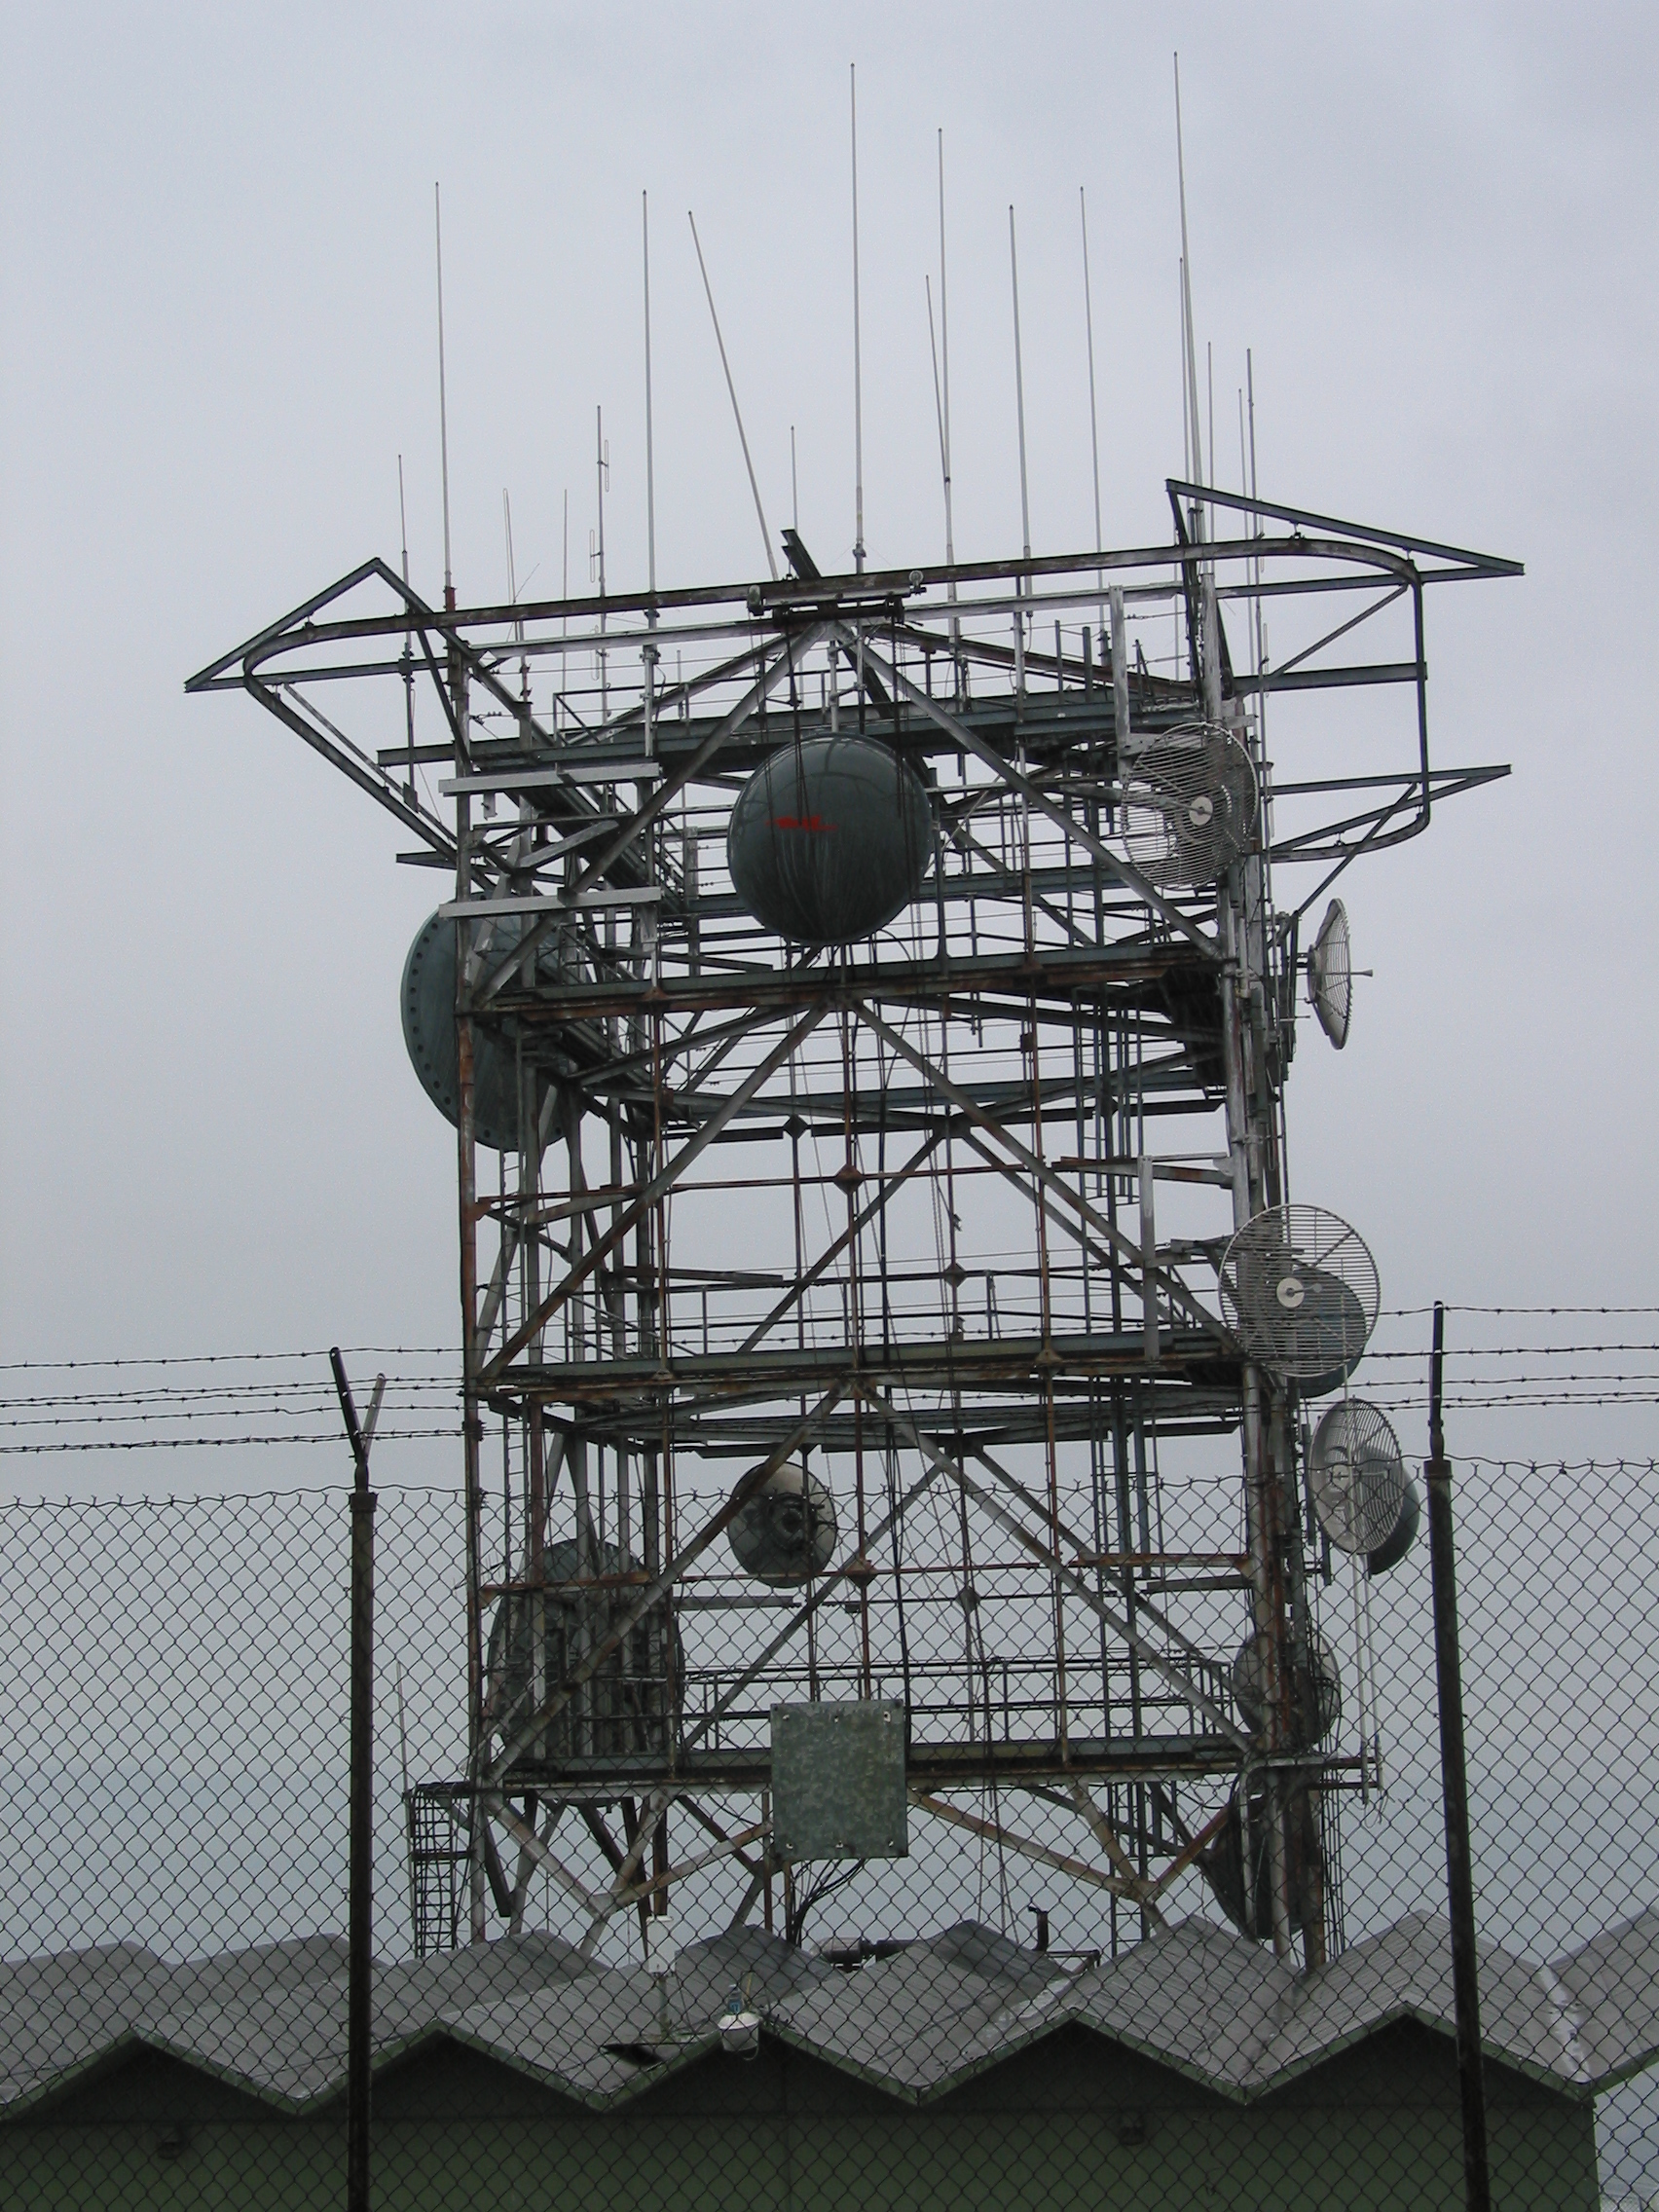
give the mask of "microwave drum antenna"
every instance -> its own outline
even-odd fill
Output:
[[[1351,948],[1348,919],[1342,900],[1332,899],[1308,958],[1309,996],[1320,1025],[1333,1047],[1342,1051],[1348,1037],[1351,1009]]]
[[[1339,1216],[1315,1205],[1294,1203],[1265,1210],[1245,1224],[1228,1245],[1218,1275],[1224,1316],[1249,1357],[1282,1380],[1300,1382],[1315,1393],[1338,1386],[1357,1365],[1378,1316],[1381,1288],[1373,1256],[1355,1230]]]
[[[1215,883],[1247,849],[1257,811],[1257,782],[1246,749],[1226,729],[1207,723],[1179,728],[1157,740],[1123,768],[1124,832],[1128,859],[1160,888],[1199,889]]]
[[[1309,1456],[1309,1485],[1316,1519],[1334,1548],[1349,1555],[1372,1554],[1383,1546],[1399,1524],[1409,1486],[1400,1446],[1390,1423],[1379,1410],[1362,1400],[1345,1398],[1326,1411],[1314,1433]]]
[[[426,1095],[452,1124],[459,1124],[460,1081],[457,1024],[457,922],[432,914],[417,934],[405,962],[400,992],[403,1033],[410,1059]],[[515,1152],[521,1149],[517,1052],[510,1024],[503,1024],[504,1037],[475,1022],[473,1030],[474,1072],[473,1114],[476,1142],[496,1151]],[[492,966],[520,939],[526,925],[518,916],[500,918],[484,959]]]

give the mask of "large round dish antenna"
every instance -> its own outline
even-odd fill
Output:
[[[1156,740],[1123,768],[1124,831],[1128,859],[1159,887],[1198,889],[1215,883],[1247,849],[1257,811],[1257,782],[1247,752],[1235,736],[1219,725],[1207,723],[1179,728]]]
[[[1342,1050],[1347,1041],[1351,1011],[1351,946],[1348,920],[1342,900],[1331,900],[1308,959],[1309,996],[1320,1025],[1335,1049]]]
[[[1346,1398],[1326,1411],[1314,1433],[1309,1456],[1309,1482],[1315,1516],[1333,1547],[1349,1555],[1371,1554],[1383,1544],[1397,1526],[1409,1488],[1401,1449],[1390,1423],[1379,1410],[1362,1400]]]
[[[1343,1219],[1317,1206],[1295,1203],[1263,1211],[1238,1230],[1228,1246],[1220,1268],[1219,1286],[1224,1315],[1248,1356],[1284,1380],[1302,1382],[1315,1391],[1333,1387],[1349,1374],[1362,1355],[1379,1311],[1380,1288],[1374,1258],[1356,1231]]]
[[[933,859],[936,833],[928,793],[918,776],[889,748],[866,736],[832,733],[784,745],[761,764],[740,793],[729,818],[726,845],[728,866],[737,897],[757,921],[789,941],[809,945],[843,944],[883,929],[917,896]]]
[[[433,914],[417,934],[405,963],[400,993],[403,1031],[408,1054],[427,1096],[452,1124],[459,1124],[460,1087],[456,1010],[458,924]],[[493,1150],[511,1152],[521,1150],[518,1102],[519,1074],[515,1051],[475,1022],[473,1029],[474,1074],[474,1127],[476,1142]],[[493,966],[518,941],[525,926],[518,916],[499,918],[485,960]]]

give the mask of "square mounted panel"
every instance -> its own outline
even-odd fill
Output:
[[[904,1707],[900,1700],[776,1706],[771,1709],[773,1857],[778,1861],[892,1859],[908,1855]]]

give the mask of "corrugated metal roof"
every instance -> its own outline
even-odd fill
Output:
[[[461,2043],[599,2110],[634,2095],[719,2045],[718,2020],[735,1991],[778,2040],[908,2102],[932,2098],[1073,2023],[1240,2102],[1259,2096],[1405,2018],[1452,2034],[1450,1947],[1440,1922],[1413,1915],[1306,1978],[1245,1939],[1195,1919],[1077,1975],[977,1925],[960,1925],[849,1972],[749,1928],[685,1947],[668,1981],[593,1965],[557,1937],[530,1936],[376,1970],[376,2055],[383,2068],[437,2038]],[[134,2049],[163,2050],[286,2113],[310,2110],[343,2091],[346,2051],[346,1959],[340,1938],[320,1937],[173,1966],[136,1946],[116,1946],[0,1966],[0,2111],[28,2111]],[[1581,2099],[1659,2057],[1659,1912],[1650,1912],[1543,1968],[1493,1947],[1482,1955],[1483,2026],[1488,2052],[1541,2083]]]

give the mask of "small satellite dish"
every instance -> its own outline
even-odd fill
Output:
[[[1309,1481],[1314,1514],[1333,1547],[1351,1555],[1372,1554],[1389,1539],[1399,1521],[1409,1486],[1400,1446],[1390,1423],[1379,1410],[1362,1400],[1346,1398],[1326,1411],[1314,1433],[1309,1456]]]
[[[1348,1037],[1351,1008],[1351,952],[1349,924],[1342,900],[1332,899],[1308,958],[1309,996],[1320,1025],[1336,1050],[1343,1050]]]
[[[832,1496],[828,1487],[797,1463],[787,1463],[776,1470],[736,1515],[729,1529],[729,1544],[743,1571],[770,1585],[803,1582],[827,1567],[836,1545],[837,1523]]]
[[[1235,1702],[1252,1728],[1259,1729],[1265,1720],[1268,1697],[1269,1638],[1265,1632],[1252,1636],[1241,1645],[1232,1668],[1232,1684]],[[1341,1718],[1342,1702],[1340,1677],[1335,1659],[1317,1636],[1312,1637],[1309,1654],[1310,1668],[1317,1706],[1317,1742],[1326,1742],[1335,1734]]]
[[[1247,1355],[1283,1380],[1299,1382],[1314,1395],[1343,1382],[1359,1361],[1377,1318],[1381,1291],[1373,1256],[1355,1230],[1340,1217],[1313,1205],[1296,1203],[1264,1210],[1234,1235],[1218,1272],[1223,1313]]]
[[[1158,739],[1123,766],[1124,832],[1128,859],[1160,888],[1200,888],[1215,883],[1247,848],[1257,810],[1257,781],[1246,750],[1227,729],[1208,723],[1180,727]]]

